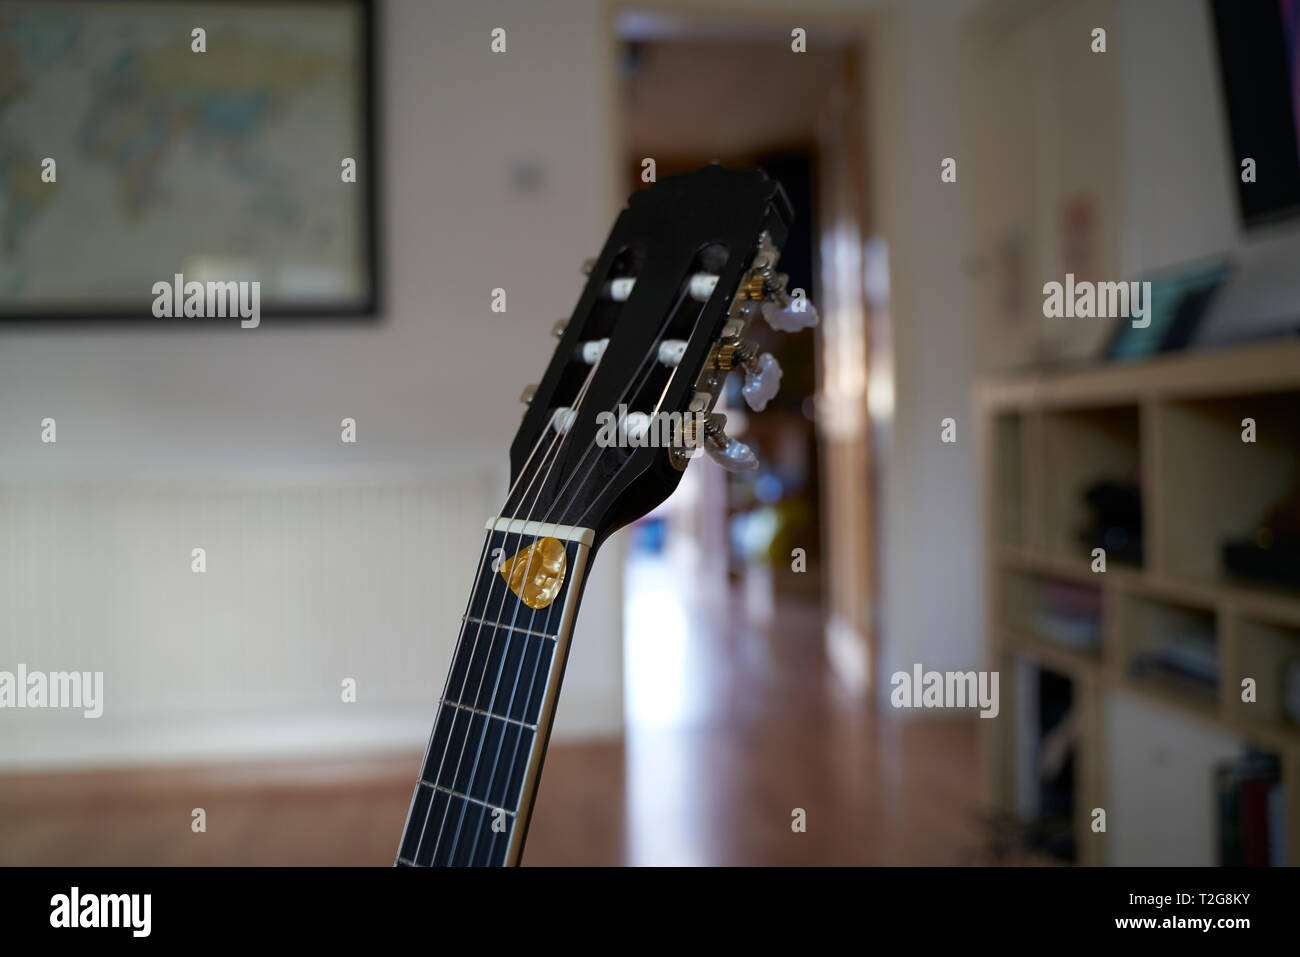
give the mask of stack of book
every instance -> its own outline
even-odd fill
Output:
[[[1285,803],[1278,758],[1252,750],[1240,758],[1216,767],[1220,845],[1220,865],[1225,866],[1280,866],[1286,862]]]
[[[1037,592],[1031,625],[1037,635],[1054,644],[1080,651],[1098,651],[1101,642],[1102,600],[1100,588],[1050,580],[1042,583]]]

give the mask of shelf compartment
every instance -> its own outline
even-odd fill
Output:
[[[1217,713],[1222,671],[1222,658],[1217,612],[1212,608],[1143,595],[1125,594],[1120,600],[1121,664],[1126,683],[1137,690],[1150,692],[1153,696],[1209,716]]]
[[[1001,572],[1001,595],[1002,621],[1018,647],[1042,646],[1046,655],[1057,661],[1074,661],[1094,664],[1100,659],[1103,645],[1103,593],[1098,585],[1086,584],[1067,578],[1006,569]]]
[[[1234,631],[1232,676],[1228,684],[1228,702],[1230,713],[1246,727],[1262,727],[1300,742],[1300,629],[1244,617],[1235,622]],[[1241,681],[1246,678],[1254,678],[1256,699],[1253,703],[1241,701]]]
[[[1140,411],[1135,404],[1048,411],[1043,415],[1042,456],[1044,491],[1042,525],[1046,549],[1058,555],[1088,558],[1095,547],[1105,547],[1108,564],[1141,565],[1143,545],[1140,480]]]
[[[1300,437],[1295,426],[1300,420],[1300,391],[1168,402],[1159,409],[1158,452],[1163,480],[1157,507],[1162,566],[1171,576],[1219,582],[1300,598],[1300,585],[1284,585],[1256,578],[1244,578],[1229,573],[1224,558],[1224,545],[1230,541],[1251,542],[1267,513],[1300,489]],[[1255,420],[1256,442],[1244,442],[1242,420],[1248,418]]]

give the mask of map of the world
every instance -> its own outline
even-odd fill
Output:
[[[293,306],[359,304],[369,293],[366,241],[364,50],[359,5],[346,3],[41,2],[0,4],[0,311],[10,315],[47,310],[146,312],[152,284],[182,272],[187,279],[260,280],[264,302]],[[353,182],[345,173],[349,161],[361,169]]]

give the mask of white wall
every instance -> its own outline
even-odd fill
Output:
[[[1132,41],[1118,25],[1116,0],[1089,0],[1075,3],[1027,4],[987,2],[969,22],[962,41],[970,56],[961,83],[967,172],[964,262],[970,282],[968,314],[979,330],[974,342],[980,372],[1003,371],[1037,363],[1094,356],[1109,331],[1099,323],[1047,322],[1042,315],[1042,284],[1081,266],[1067,255],[1063,223],[1067,203],[1086,201],[1094,218],[1088,267],[1098,277],[1127,274],[1120,243],[1131,204],[1125,176],[1126,151],[1121,44]],[[1018,273],[1008,267],[1003,250],[1018,241],[1024,258]],[[1107,30],[1107,52],[1091,52],[1091,30]]]
[[[321,751],[418,742],[441,687],[444,661],[456,630],[454,607],[462,600],[482,538],[475,515],[490,507],[484,486],[469,477],[437,483],[322,485],[250,483],[71,484],[40,489],[7,488],[0,500],[0,576],[5,598],[0,619],[6,669],[103,671],[103,715],[89,721],[76,711],[5,711],[0,763],[29,765]],[[195,546],[206,550],[206,573],[192,573],[190,555]],[[357,703],[344,703],[340,693],[345,677],[357,681]]]
[[[866,50],[870,192],[875,228],[889,244],[891,334],[894,356],[894,408],[879,500],[882,643],[877,695],[887,701],[890,675],[920,662],[926,669],[961,670],[978,667],[982,657],[975,470],[971,385],[976,374],[973,324],[962,267],[963,194],[967,187],[960,106],[962,49],[958,20],[948,8],[912,3],[879,22]],[[959,157],[957,185],[940,183],[940,165],[944,157]],[[958,422],[958,442],[945,445],[940,438],[942,419],[950,417]]]
[[[550,357],[550,323],[569,312],[581,286],[580,261],[598,250],[616,209],[608,134],[611,65],[604,21],[596,0],[478,4],[396,0],[382,5],[380,63],[381,147],[380,179],[387,309],[381,321],[220,330],[179,328],[176,319],[133,329],[0,330],[0,517],[9,530],[4,581],[14,590],[0,619],[0,667],[86,668],[105,655],[122,666],[118,700],[140,733],[100,718],[106,761],[161,756],[191,756],[423,744],[480,542],[474,528],[492,514],[503,486],[507,447],[519,420],[518,394]],[[601,553],[580,615],[555,734],[614,733],[621,727],[620,550],[616,539]],[[80,759],[94,722],[25,719],[20,729],[7,714],[0,728],[0,762]],[[365,733],[332,720],[338,709],[321,690],[349,667],[368,675],[365,707],[393,712]],[[203,585],[188,576],[188,554],[197,536],[225,541]],[[540,165],[545,188],[523,196],[510,188],[516,160]],[[508,53],[489,53],[489,30],[508,27]],[[40,444],[39,421],[57,418],[58,444]],[[490,289],[507,288],[509,312],[489,312]],[[339,420],[357,419],[358,444],[339,442]],[[409,522],[431,531],[427,542],[403,537]],[[334,537],[317,537],[322,514],[337,527]],[[232,696],[228,688],[242,667],[249,683]],[[165,721],[173,744],[149,736]],[[232,528],[244,536],[233,556]]]
[[[1152,0],[1142,3],[1117,4],[1116,52],[1124,75],[1122,109],[1125,143],[1125,191],[1130,200],[1124,233],[1124,263],[1135,273],[1232,251],[1238,244],[1239,234],[1226,122],[1219,86],[1217,58],[1208,3],[1183,3],[1176,0]]]

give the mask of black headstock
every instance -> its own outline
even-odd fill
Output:
[[[743,333],[762,308],[789,307],[791,299],[774,267],[793,215],[781,186],[760,170],[735,171],[712,165],[691,173],[668,177],[632,195],[611,230],[511,446],[511,491],[501,515],[595,530],[597,544],[615,530],[651,510],[675,489],[687,462],[709,441],[715,453],[727,445],[716,417],[705,425],[729,369],[745,362],[756,371],[755,357],[746,353]],[[646,435],[636,413],[653,417]],[[630,414],[618,426],[620,406]]]

